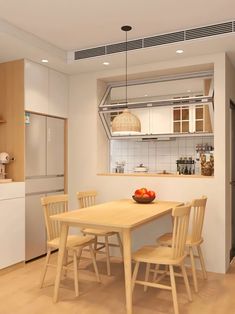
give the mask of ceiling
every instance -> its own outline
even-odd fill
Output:
[[[111,63],[110,68],[123,66],[123,54],[119,54],[67,63],[67,51],[83,49],[123,41],[125,36],[120,29],[121,25],[129,24],[134,28],[128,35],[129,40],[180,30],[234,20],[235,0],[199,0],[195,1],[181,0],[177,1],[155,0],[121,0],[117,1],[103,0],[96,1],[92,0],[20,0],[0,0],[0,62],[21,58],[28,58],[38,62],[43,58],[49,59],[49,66],[68,73],[73,73],[91,71],[98,71],[104,69],[103,61],[107,59]],[[235,54],[234,33],[207,40],[197,40],[197,50],[195,51],[195,41],[179,44],[173,44],[166,47],[155,47],[132,52],[133,57],[132,64],[138,64],[176,58],[175,51],[178,47],[186,47],[184,56],[207,53],[228,51],[232,60]]]

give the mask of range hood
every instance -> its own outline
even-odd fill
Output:
[[[204,72],[189,73],[181,75],[176,75],[159,77],[154,80],[136,80],[128,82],[128,103],[125,102],[124,98],[125,89],[124,82],[112,83],[108,84],[103,98],[99,106],[99,114],[107,135],[109,139],[124,139],[131,138],[160,140],[161,139],[174,138],[180,136],[192,136],[192,132],[194,136],[213,135],[213,113],[214,109],[213,102],[213,71],[202,71]],[[175,132],[170,126],[173,115],[174,108],[180,108],[183,113],[185,108],[189,108],[191,116],[196,114],[193,113],[193,108],[205,108],[209,115],[211,126],[209,132],[204,129],[199,133],[188,130],[188,132]],[[116,115],[120,114],[127,108],[141,119],[144,126],[143,130],[140,134],[134,135],[113,135],[111,129],[112,121]],[[156,118],[162,123],[162,117],[169,126],[158,129],[150,126],[160,122],[154,121],[158,114],[160,118]],[[145,125],[149,123],[149,127]],[[193,119],[191,117],[187,120]]]

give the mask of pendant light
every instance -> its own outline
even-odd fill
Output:
[[[135,115],[131,113],[128,109],[124,109],[124,111],[120,114],[115,117],[112,123],[112,133],[114,134],[116,133],[120,135],[132,135],[137,134],[141,132],[141,124],[139,118]],[[125,40],[126,46],[126,62],[125,66],[126,70],[125,77],[125,102],[127,107],[128,107],[127,86],[127,36],[127,32],[131,30],[133,28],[130,26],[126,25],[121,27],[122,28],[120,29],[126,33],[126,42]]]

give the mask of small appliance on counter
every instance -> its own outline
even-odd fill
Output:
[[[10,182],[13,180],[11,179],[6,179],[6,163],[7,165],[10,161],[10,157],[8,153],[4,152],[3,152],[1,153],[0,154],[0,183]]]
[[[143,172],[145,173],[146,172],[148,172],[148,168],[141,163],[140,165],[134,168],[134,172],[144,173]]]
[[[191,175],[195,174],[195,160],[192,159],[192,157],[186,158],[188,157],[182,157],[178,160],[176,160],[177,168],[177,173],[181,175],[181,174],[186,175]]]
[[[116,167],[114,168],[114,172],[117,173],[124,173],[125,161],[121,161],[123,162],[116,162]]]

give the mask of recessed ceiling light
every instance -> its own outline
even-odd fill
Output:
[[[46,59],[42,59],[41,62],[44,63],[48,63],[48,60]]]
[[[107,66],[111,63],[108,62],[103,62],[103,65]]]
[[[143,95],[146,97],[149,95],[147,94]]]
[[[186,91],[190,93],[192,91],[189,89]]]
[[[184,51],[181,49],[177,49],[179,50],[176,50],[177,55],[178,54],[182,54]]]

